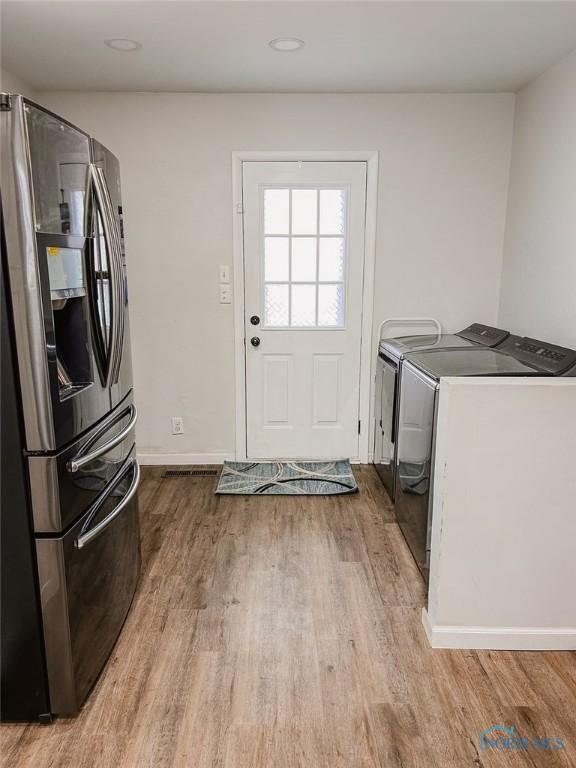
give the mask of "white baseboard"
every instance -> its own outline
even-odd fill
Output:
[[[178,453],[138,453],[137,457],[140,465],[164,466],[181,465],[192,465],[221,464],[226,460],[234,461],[234,455],[230,453],[204,453],[200,454]]]
[[[576,628],[499,627],[431,625],[427,610],[422,609],[422,620],[430,645],[434,648],[457,649],[538,651],[555,650],[571,651],[576,650]]]
[[[205,453],[201,454],[171,453],[137,453],[138,461],[140,465],[159,466],[206,464],[221,464],[225,461],[235,461],[237,460],[233,453]],[[359,459],[352,459],[351,464],[361,464]],[[240,461],[248,459],[238,459]]]

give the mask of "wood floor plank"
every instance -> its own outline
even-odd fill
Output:
[[[79,716],[55,721],[54,725],[16,724],[2,726],[0,762],[7,768],[411,768],[565,768],[576,765],[576,653],[528,653],[431,650],[420,622],[425,587],[394,519],[392,506],[372,466],[353,467],[359,483],[359,494],[331,497],[286,497],[214,496],[216,477],[164,477],[162,467],[144,468],[141,498],[143,574],[132,609],[109,663]],[[559,737],[566,741],[561,751],[481,751],[478,734],[495,723],[514,726],[526,738]]]

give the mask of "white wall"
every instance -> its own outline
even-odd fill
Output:
[[[375,324],[392,315],[435,315],[452,332],[474,320],[494,323],[497,318],[514,102],[513,95],[271,95],[43,93],[46,105],[96,135],[121,159],[126,224],[136,396],[142,414],[138,434],[141,455],[178,454],[173,460],[218,460],[234,451],[234,364],[233,307],[218,304],[218,265],[232,263],[232,210],[231,151],[236,150],[348,149],[379,150],[380,164]],[[184,415],[186,434],[174,438],[170,433],[170,415]]]
[[[576,348],[576,51],[570,56],[546,72],[522,90],[517,98],[500,314],[500,324],[522,333]]]
[[[463,378],[441,380],[436,451],[429,602],[425,621],[432,644],[437,647],[531,649],[576,649],[576,619],[574,543],[576,539],[576,434],[576,379]]]
[[[24,95],[33,100],[37,100],[37,94],[34,89],[20,78],[5,69],[0,68],[0,92],[16,93]]]

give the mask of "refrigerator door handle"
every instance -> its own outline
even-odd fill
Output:
[[[113,375],[113,384],[118,382],[122,360],[125,326],[125,313],[124,309],[125,299],[125,287],[123,257],[121,238],[119,225],[116,216],[113,212],[112,204],[107,186],[105,187],[109,198],[115,235],[117,260],[118,316],[119,326],[117,352],[115,368]]]
[[[104,288],[103,281],[109,281],[110,275],[110,268],[108,264],[108,255],[110,248],[105,231],[104,234],[107,250],[106,262],[103,261],[100,246],[96,241],[100,234],[99,229],[96,225],[95,209],[103,227],[103,218],[104,214],[100,209],[97,195],[92,163],[88,167],[86,214],[85,232],[92,242],[89,247],[90,307],[92,319],[95,351],[103,385],[109,387],[110,349],[112,332],[106,321],[110,315],[110,310],[106,311],[106,299],[110,291]]]
[[[123,310],[124,298],[124,286],[123,273],[122,252],[120,232],[105,176],[103,171],[100,167],[94,166],[100,183],[102,196],[105,204],[107,213],[112,245],[112,254],[115,265],[113,280],[113,286],[115,298],[115,314],[116,318],[115,327],[115,341],[113,353],[111,360],[111,383],[117,383],[120,368],[123,345],[124,325],[124,314]]]
[[[118,516],[122,511],[130,502],[136,493],[140,481],[141,471],[136,459],[133,459],[127,471],[123,473],[114,484],[111,491],[132,467],[134,470],[134,477],[130,486],[126,494],[116,507],[99,523],[85,533],[81,534],[75,541],[75,547],[81,549],[103,532]]]
[[[69,472],[74,473],[97,458],[111,450],[123,441],[135,425],[138,418],[138,412],[136,406],[132,404],[130,407],[131,415],[129,423],[111,440],[100,446],[96,449],[84,455],[80,453],[73,459],[69,460],[67,464],[67,468]]]
[[[90,237],[94,236],[93,215],[93,205],[94,183],[93,178],[92,165],[90,164],[87,168],[85,207],[84,210],[84,230],[86,237]]]
[[[106,386],[110,386],[113,379],[114,369],[114,362],[117,356],[119,312],[117,297],[118,285],[116,248],[114,239],[115,235],[111,221],[105,190],[102,181],[103,177],[102,170],[91,164],[91,179],[101,217],[105,240],[108,253],[108,264],[111,282],[113,288],[112,295],[112,326],[110,342],[109,355],[106,377]]]

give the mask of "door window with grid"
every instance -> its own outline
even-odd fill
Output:
[[[345,328],[345,296],[347,201],[346,189],[308,188],[263,188],[264,327],[272,328]]]

